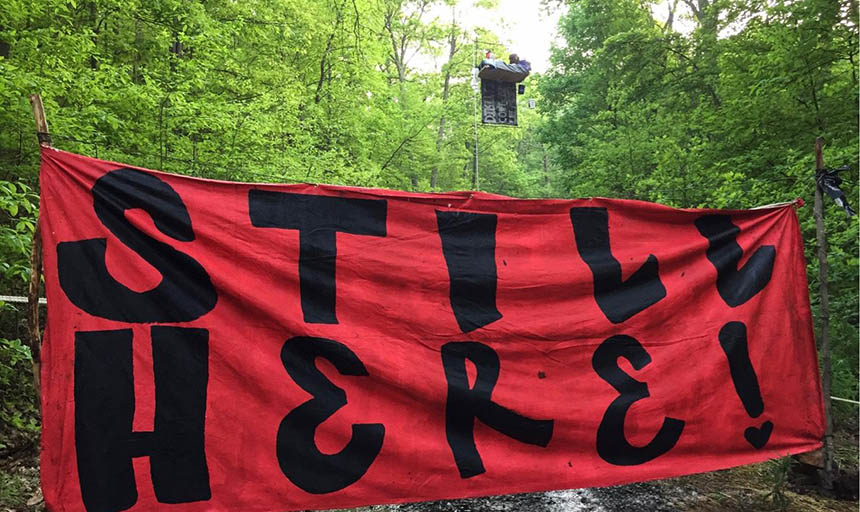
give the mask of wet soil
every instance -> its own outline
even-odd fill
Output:
[[[681,512],[686,510],[686,502],[695,496],[685,489],[650,483],[642,483],[615,487],[587,489],[579,489],[456,500],[448,500],[431,502],[369,507],[365,512],[518,512],[522,511],[535,512],[624,512],[631,511],[654,512]]]

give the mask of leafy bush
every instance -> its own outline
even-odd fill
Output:
[[[39,431],[39,415],[37,397],[33,383],[31,350],[21,338],[26,332],[22,324],[22,309],[0,301],[0,454],[11,451],[23,444],[29,444]],[[5,294],[24,295],[30,275],[29,255],[35,224],[38,198],[27,184],[0,181],[0,263],[0,289]]]
[[[32,361],[29,347],[17,339],[0,338],[0,453],[14,448],[16,444],[27,441],[39,432],[38,409],[32,378]]]

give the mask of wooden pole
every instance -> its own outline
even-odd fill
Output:
[[[39,316],[39,304],[38,300],[42,271],[42,246],[40,220],[37,216],[36,226],[34,230],[30,262],[30,268],[31,272],[28,291],[28,327],[30,338],[29,343],[33,364],[33,376],[35,388],[41,410],[40,356],[41,350],[41,336]],[[37,135],[40,145],[44,147],[51,147],[51,140],[40,94],[34,94],[29,97],[37,129]]]
[[[828,272],[827,261],[827,242],[824,221],[824,212],[822,191],[817,182],[818,173],[823,171],[824,167],[822,147],[824,139],[817,137],[815,143],[816,171],[816,180],[814,210],[818,248],[817,253],[819,262],[820,320],[820,330],[818,339],[822,362],[822,388],[825,410],[825,433],[823,441],[823,452],[824,472],[822,480],[823,486],[828,491],[833,489],[834,473],[832,408],[831,403],[831,358],[829,340],[829,298],[827,276]]]

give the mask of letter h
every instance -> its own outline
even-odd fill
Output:
[[[80,331],[75,334],[74,393],[75,401],[75,431],[78,471],[83,502],[88,512],[113,512],[128,509],[136,503],[138,497],[132,461],[133,457],[149,456],[152,483],[157,500],[162,503],[183,503],[209,499],[211,495],[204,446],[204,427],[208,373],[208,330],[153,325],[151,332],[155,401],[154,428],[152,432],[133,432],[132,428],[135,404],[132,356],[133,330]]]

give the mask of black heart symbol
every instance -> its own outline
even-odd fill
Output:
[[[747,428],[744,433],[744,436],[751,445],[757,449],[760,449],[765,446],[769,439],[773,429],[773,423],[770,421],[765,421],[759,428],[751,427]]]

